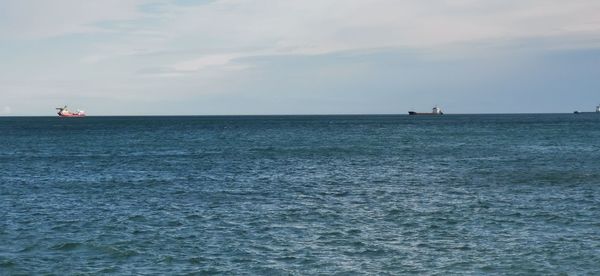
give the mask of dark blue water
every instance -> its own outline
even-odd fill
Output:
[[[0,274],[171,274],[392,274],[592,274],[600,274],[600,116],[564,114],[558,115],[454,115],[435,117],[379,116],[158,117],[0,118]]]

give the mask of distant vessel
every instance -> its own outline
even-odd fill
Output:
[[[436,106],[432,108],[432,112],[428,113],[423,113],[412,111],[408,111],[409,115],[442,115],[444,114],[441,109]]]
[[[67,106],[66,105],[63,107],[56,108],[56,110],[58,110],[57,114],[61,117],[84,117],[86,116],[85,111],[81,110],[77,110],[76,112],[72,112],[68,110]]]
[[[600,114],[600,105],[598,105],[597,107],[596,105],[596,109],[595,112],[584,112],[574,111],[574,114],[590,113],[593,113]]]

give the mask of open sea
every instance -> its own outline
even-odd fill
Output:
[[[238,275],[384,275],[419,274],[600,275],[600,114],[527,114],[523,115],[453,115],[435,116],[379,115],[349,116],[248,116],[124,117],[59,118],[55,117],[0,117],[0,275],[84,275],[93,274],[130,275],[194,275],[215,274]]]

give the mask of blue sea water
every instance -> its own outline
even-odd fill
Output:
[[[91,117],[85,118],[23,117],[0,117],[0,275],[81,274],[242,274],[275,275],[304,274],[390,274],[600,274],[600,117],[595,114],[529,114],[525,115],[366,116],[243,116],[201,117]]]

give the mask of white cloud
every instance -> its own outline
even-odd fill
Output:
[[[240,56],[242,56],[238,54],[226,54],[208,55],[197,59],[189,60],[177,63],[172,66],[175,71],[188,72],[194,71],[198,71],[202,69],[217,66],[222,66],[229,65],[228,68],[235,69],[241,69],[245,68],[241,65],[237,66],[231,66],[230,64],[232,60]]]
[[[31,0],[10,0],[0,2],[0,39],[38,39],[78,33],[100,32],[105,30],[95,25],[101,22],[115,20],[131,20],[142,15],[137,6],[144,2],[140,0],[114,0],[92,1],[66,0],[43,0],[39,1]]]
[[[330,0],[296,1],[263,0],[259,1],[241,0],[221,0],[198,5],[177,5],[170,1],[118,0],[92,1],[66,0],[44,1],[3,1],[0,5],[0,36],[4,39],[36,39],[78,33],[109,32],[117,36],[94,44],[94,51],[79,59],[85,63],[94,63],[111,58],[135,55],[140,52],[188,52],[185,57],[180,55],[164,66],[171,66],[180,71],[196,70],[206,66],[225,65],[235,58],[254,55],[301,54],[318,54],[350,50],[403,47],[422,49],[442,49],[457,44],[537,38],[565,38],[560,47],[571,47],[571,41],[579,47],[587,43],[596,46],[600,35],[600,18],[596,15],[600,7],[600,2],[593,0],[530,0],[518,1],[494,0],[486,1],[464,0],[410,1],[378,0]],[[160,8],[150,13],[142,13],[142,6],[155,3]],[[101,27],[98,23],[125,22]]]
[[[435,50],[467,43],[489,42],[493,43],[524,39],[551,38],[561,42],[561,47],[579,47],[587,44],[596,46],[600,36],[600,18],[595,11],[600,10],[600,2],[587,0],[563,1],[557,0],[503,1],[476,1],[470,0],[456,1],[442,0],[436,1],[346,0],[294,1],[244,1],[222,0],[211,4],[192,7],[166,6],[163,23],[152,30],[165,36],[165,40],[161,41],[160,47],[183,49],[190,51],[189,61],[181,62],[175,67],[201,67],[208,64],[227,64],[233,54],[237,57],[256,55],[299,54],[319,54],[350,50],[402,47]]]
[[[600,35],[600,18],[596,15],[600,7],[600,2],[593,0],[539,0],[507,1],[496,0],[484,1],[462,0],[412,1],[377,0],[330,0],[296,1],[263,0],[259,1],[241,0],[222,0],[194,6],[173,4],[169,1],[115,0],[94,1],[62,0],[49,1],[15,0],[0,3],[0,34],[4,38],[41,38],[76,33],[108,31],[136,37],[161,37],[150,44],[170,49],[190,48],[211,51],[229,52],[247,48],[267,50],[277,53],[319,53],[351,49],[387,47],[432,47],[452,43],[468,42],[486,39],[512,39],[530,37],[572,35]],[[144,4],[159,3],[162,8],[155,12],[144,14],[140,9]],[[99,28],[98,22],[131,21],[112,28]],[[155,24],[130,22],[136,19],[155,20]],[[141,46],[133,39],[125,39],[128,45]],[[176,45],[180,42],[186,45]]]
[[[401,1],[379,0],[366,1],[358,0],[322,0],[317,1],[221,1],[213,4],[190,8],[174,7],[172,13],[178,15],[165,24],[166,30],[178,30],[171,35],[176,38],[178,34],[209,38],[222,43],[235,42],[244,47],[264,47],[281,51],[292,49],[299,51],[334,51],[340,49],[374,47],[403,46],[415,47],[432,46],[485,39],[505,39],[557,35],[568,35],[581,32],[600,33],[600,20],[595,11],[600,10],[600,1],[559,1],[555,0],[511,1]]]

